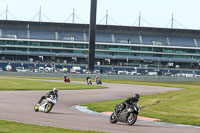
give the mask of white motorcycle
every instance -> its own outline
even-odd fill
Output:
[[[42,111],[46,113],[49,113],[53,107],[57,102],[57,97],[52,95],[51,94],[49,98],[48,96],[45,100],[44,98],[40,104],[36,104],[34,107],[34,110],[35,112]]]

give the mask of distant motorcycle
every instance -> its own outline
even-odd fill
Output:
[[[114,109],[114,111],[110,117],[110,122],[114,124],[115,123],[119,121],[119,122],[123,122],[129,124],[127,125],[132,125],[136,122],[137,118],[137,114],[138,115],[140,111],[140,107],[139,107],[138,103],[134,103],[130,105],[126,105],[125,109],[121,110],[120,104],[116,105]]]
[[[91,79],[88,79],[88,80],[87,84],[90,85],[92,85],[92,83]]]
[[[46,113],[49,113],[53,107],[57,102],[57,100],[56,96],[50,95],[51,96],[47,98],[42,100],[43,101],[39,104],[37,104],[34,106],[34,110],[35,112],[42,111]]]
[[[66,83],[66,82],[70,83],[71,82],[69,77],[66,77],[64,82]]]
[[[96,83],[98,84],[96,85],[102,85],[102,83],[101,79],[97,79]]]

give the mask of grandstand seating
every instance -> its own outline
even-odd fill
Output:
[[[99,42],[105,42],[112,43],[112,39],[111,34],[105,33],[96,33],[96,41]]]
[[[197,40],[197,46],[200,47],[200,38],[195,39]]]
[[[139,36],[138,35],[130,34],[114,34],[116,44],[117,43],[128,43],[128,39],[129,41],[129,43],[132,44],[139,44],[140,43],[139,38]]]
[[[168,45],[167,41],[166,36],[157,36],[153,35],[155,36],[151,35],[142,35],[142,40],[144,44],[148,44],[153,45],[151,44],[156,45]]]
[[[20,38],[24,39],[27,38],[27,30],[25,29],[2,29],[2,37],[5,38],[16,38],[14,39]]]
[[[170,45],[173,46],[184,46],[195,47],[195,45],[193,39],[194,38],[188,37],[169,37],[170,39]]]
[[[84,39],[83,32],[79,32],[65,31],[67,32],[62,31],[58,31],[58,40],[74,41],[84,41]]]
[[[96,42],[115,43],[136,44],[140,44],[139,35],[133,34],[113,34],[113,39],[112,36],[110,33],[103,33],[97,32],[96,35]],[[89,33],[85,33],[85,38],[84,36],[84,32],[72,31],[57,31],[58,35],[58,40],[73,41],[89,41]],[[168,45],[167,38],[167,36],[153,35],[141,35],[143,44],[150,45]],[[45,30],[30,30],[30,39],[39,39],[52,40],[56,40],[56,33],[55,31]],[[195,47],[195,45],[194,41],[192,37],[186,37],[170,36],[169,38],[170,46],[182,46]],[[25,29],[4,29],[6,28],[2,29],[2,37],[5,38],[26,39],[27,37],[27,30]],[[200,46],[200,38],[197,38],[197,46]]]
[[[40,39],[51,40],[55,40],[55,32],[51,31],[36,30],[31,30],[30,33],[30,38],[33,39]]]

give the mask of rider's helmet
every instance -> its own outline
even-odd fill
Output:
[[[53,92],[56,93],[58,92],[58,88],[53,88]]]
[[[134,93],[133,98],[137,100],[135,101],[139,101],[140,97],[140,95],[139,94],[135,94]]]

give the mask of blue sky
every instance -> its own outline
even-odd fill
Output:
[[[138,26],[139,21],[135,21],[139,18],[139,12],[141,12],[142,21],[141,25],[149,27],[159,27],[170,28],[171,26],[170,20],[171,20],[173,14],[175,20],[174,24],[174,28],[199,29],[200,29],[200,0],[98,0],[97,7],[97,23],[98,25],[101,21],[101,25],[106,23],[106,19],[102,19],[106,17],[106,12],[108,9],[108,15],[110,16],[108,20],[108,24],[115,25],[122,25],[133,26],[131,25]],[[39,12],[40,5],[43,11],[42,12],[45,16],[42,16],[42,21],[64,22],[68,18],[68,22],[72,22],[72,18],[73,17],[69,18],[72,13],[73,13],[73,7],[76,15],[75,20],[76,23],[89,23],[90,9],[90,0],[0,0],[0,20],[7,18],[4,12],[6,9],[6,5],[8,5],[8,19],[11,20],[16,19],[12,16],[14,16],[19,20],[27,20],[38,21],[40,16],[33,17]],[[45,18],[45,17],[46,15],[49,19]],[[81,19],[77,18],[80,17]]]

